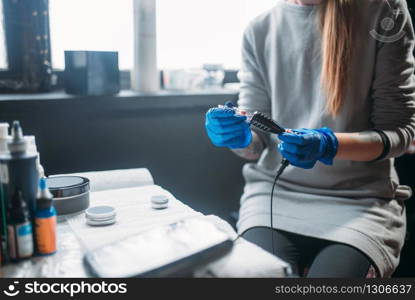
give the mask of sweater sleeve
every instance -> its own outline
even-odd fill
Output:
[[[385,158],[397,157],[403,155],[409,147],[415,135],[415,92],[414,69],[414,33],[410,16],[408,9],[404,1],[400,0],[395,0],[390,3],[390,7],[380,14],[379,23],[380,23],[395,12],[394,28],[377,37],[378,45],[376,61],[375,74],[372,88],[373,106],[373,112],[371,116],[371,120],[375,128],[383,131],[390,141],[390,149]]]
[[[250,112],[259,111],[271,117],[271,102],[268,90],[266,87],[265,75],[262,70],[259,61],[257,50],[258,49],[254,46],[256,42],[252,24],[244,32],[242,47],[242,61],[241,68],[238,74],[239,79],[241,83],[239,94],[238,107],[243,110]],[[258,133],[267,145],[269,142],[269,135],[252,128],[252,129]]]

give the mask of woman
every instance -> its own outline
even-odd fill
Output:
[[[238,231],[247,239],[275,254],[290,263],[295,274],[312,277],[365,277],[373,266],[378,276],[389,277],[397,267],[406,232],[405,209],[404,201],[410,197],[410,188],[399,185],[393,158],[402,155],[410,145],[415,133],[414,68],[414,33],[405,0],[296,0],[279,0],[275,8],[255,19],[246,30],[243,41],[243,66],[240,73],[241,87],[238,104],[240,109],[247,111],[260,111],[271,116],[286,128],[303,128],[278,135],[268,135],[251,128],[243,116],[237,116],[232,109],[214,108],[207,113],[206,126],[209,137],[216,146],[228,147],[245,159],[258,161],[244,166],[243,173],[246,183],[241,203]],[[271,230],[270,211],[270,198],[273,180],[283,156],[292,163],[279,179],[273,201],[273,221]],[[274,245],[270,244],[272,231]]]

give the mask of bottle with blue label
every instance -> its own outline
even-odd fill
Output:
[[[34,248],[32,224],[30,218],[30,214],[26,202],[23,198],[21,191],[16,188],[11,202],[9,206],[8,215],[8,238],[9,256],[12,261],[18,261],[32,256],[34,252]]]

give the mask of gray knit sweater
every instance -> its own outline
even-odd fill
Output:
[[[404,201],[410,197],[410,188],[400,185],[394,166],[393,158],[404,154],[414,137],[415,127],[415,91],[413,50],[414,46],[414,34],[407,6],[404,0],[358,0],[359,30],[354,38],[354,52],[345,102],[339,115],[333,119],[325,110],[326,99],[320,83],[321,65],[321,35],[318,24],[318,6],[300,6],[279,0],[273,9],[255,19],[245,31],[243,43],[243,66],[240,73],[241,85],[239,107],[249,111],[260,111],[270,115],[286,128],[319,128],[325,126],[332,128],[336,132],[360,132],[375,128],[385,131],[391,143],[391,148],[385,160],[374,162],[335,161],[333,167],[319,163],[311,170],[289,167],[279,181],[274,200],[274,228],[348,244],[356,247],[368,255],[382,276],[389,277],[398,264],[406,229]],[[277,150],[278,137],[263,135],[267,146],[258,162],[246,164],[243,170],[246,186],[242,197],[238,229],[241,233],[254,226],[270,226],[270,194],[273,179],[281,158]],[[394,17],[394,28],[386,28],[382,22],[387,17]]]

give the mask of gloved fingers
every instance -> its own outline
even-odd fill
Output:
[[[246,132],[245,135],[234,142],[232,141],[228,142],[228,147],[231,149],[240,149],[248,147],[251,144],[252,140],[252,135],[250,131],[248,132]]]
[[[278,147],[278,149],[282,156],[287,159],[290,163],[291,165],[305,169],[309,169],[313,168],[316,163],[316,161],[314,160],[305,160],[297,155],[291,153],[286,151],[282,145],[280,144]]]
[[[318,141],[320,141],[322,137],[322,134],[319,132],[314,130],[306,129],[301,129],[303,130],[298,131],[300,136],[304,139],[304,144],[309,144]],[[294,133],[298,132],[296,131],[298,130],[294,130]],[[298,136],[298,133],[297,134]]]
[[[235,112],[233,109],[219,108],[216,107],[214,108],[209,109],[206,115],[208,116],[206,117],[219,118],[226,118],[230,117],[235,116]]]
[[[221,134],[219,135],[221,140],[226,143],[228,144],[232,144],[236,142],[244,140],[247,135],[250,135],[244,129],[243,131],[239,131],[234,133],[228,134]]]
[[[218,134],[231,134],[235,135],[239,132],[249,129],[249,124],[245,123],[247,122],[243,122],[241,123],[232,125],[222,126],[216,126],[213,128],[212,129]]]
[[[312,161],[316,159],[313,156],[315,152],[314,145],[312,144],[304,145],[304,146],[292,144],[284,142],[282,142],[279,147],[281,147],[281,151],[282,150],[291,154],[292,155],[296,156],[298,161]],[[294,148],[294,149],[289,147],[291,146],[295,147]],[[296,146],[297,149],[295,149]]]
[[[210,129],[212,128],[207,127],[207,130],[211,139],[225,143],[230,143],[236,139],[239,140],[243,139],[246,134],[248,134],[246,130],[244,129],[239,130],[227,133],[219,133],[215,130]]]
[[[286,129],[287,134],[288,133],[291,133],[296,135],[299,136],[304,135],[309,133],[311,131],[308,129],[302,128],[300,129]]]
[[[228,146],[225,141],[223,141],[221,137],[214,133],[213,133],[209,130],[207,130],[207,133],[213,145],[215,145],[217,147],[226,147]]]
[[[293,131],[298,133],[294,133],[286,132],[279,134],[279,139],[284,142],[300,145],[306,145],[314,141],[315,136],[314,134],[304,133],[300,133],[299,131]]]
[[[282,145],[283,149],[290,153],[300,155],[304,155],[308,153],[309,151],[307,145],[299,145],[291,143],[285,142],[284,142],[280,145]]]
[[[217,138],[216,134],[212,133],[208,130],[207,129],[207,134],[213,145],[217,146],[218,147],[222,147],[224,146],[221,140]]]
[[[229,125],[240,124],[244,123],[248,125],[250,124],[246,122],[246,117],[244,116],[234,116],[226,118],[216,118],[207,116],[206,121],[210,124],[208,125],[216,126],[225,127]]]
[[[286,150],[285,147],[285,142],[284,144],[280,144],[278,147],[278,149],[283,156],[291,162],[293,163],[297,163],[305,161],[304,155],[301,155],[296,153],[292,153]]]
[[[300,157],[296,154],[291,153],[289,152],[285,149],[283,144],[279,144],[278,147],[278,149],[281,154],[282,155],[292,163],[296,162],[300,160]]]

